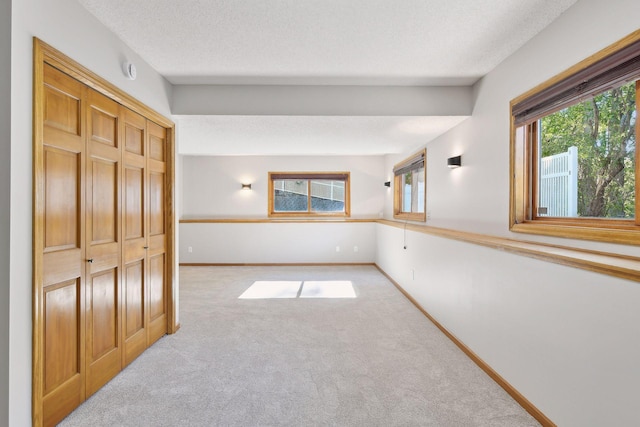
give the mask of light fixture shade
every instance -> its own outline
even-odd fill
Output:
[[[252,184],[244,184],[243,182],[241,189],[244,190],[251,190],[252,188]]]
[[[391,182],[390,181],[386,181],[384,184],[384,186],[389,187],[391,186]]]
[[[457,168],[461,166],[461,155],[457,155],[459,156],[456,156],[448,158],[447,162],[447,166],[450,168]]]

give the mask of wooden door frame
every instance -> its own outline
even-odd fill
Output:
[[[115,101],[167,129],[167,162],[165,206],[167,234],[167,330],[169,334],[175,333],[179,328],[177,321],[177,299],[175,257],[175,124],[164,116],[135,99],[107,81],[36,37],[34,37],[33,44],[34,65],[33,72],[33,165],[32,270],[33,289],[32,302],[32,418],[34,426],[40,426],[43,422],[42,408],[43,404],[43,339],[43,303],[42,298],[43,282],[44,189],[43,180],[44,88],[44,63],[50,65]]]

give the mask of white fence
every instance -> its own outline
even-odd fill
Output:
[[[312,197],[314,197],[336,201],[345,201],[345,183],[342,181],[317,181],[313,180],[311,183],[311,193]]]
[[[577,147],[570,147],[567,152],[562,153],[542,158],[540,163],[539,178],[539,187],[538,216],[563,217],[577,217],[577,202],[578,194],[577,189],[578,167],[578,152]]]
[[[345,181],[321,180],[311,180],[311,196],[314,197],[336,201],[345,201]],[[274,189],[306,196],[308,193],[308,180],[290,180],[274,180]]]
[[[404,187],[403,208],[403,212],[424,213],[424,197],[419,196],[424,194],[424,182],[418,182],[417,187],[410,184],[405,184]],[[412,187],[415,192],[416,193],[412,193]],[[413,204],[417,200],[417,205]]]

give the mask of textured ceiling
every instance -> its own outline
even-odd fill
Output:
[[[280,155],[380,155],[410,151],[445,132],[467,118],[462,116],[416,117],[347,117],[325,116],[174,116],[178,130],[181,154],[196,155],[248,155],[257,154]]]
[[[172,84],[257,85],[300,85],[469,86],[490,71],[571,6],[577,0],[77,0]],[[278,155],[285,154],[382,154],[411,150],[445,132],[465,118],[447,116],[411,117],[309,117],[247,116],[237,112],[238,116],[176,116],[179,151],[184,154],[238,155],[247,154]]]
[[[438,84],[442,85],[469,84],[488,72],[573,4],[575,0],[209,0],[77,0],[172,83],[239,84],[372,84],[395,85]]]

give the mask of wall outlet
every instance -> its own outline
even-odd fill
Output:
[[[359,250],[358,246],[354,246],[353,250],[354,252],[358,252]]]
[[[336,252],[340,252],[340,246],[336,246]]]
[[[193,251],[193,249],[190,245],[188,248],[188,253],[192,253]]]

